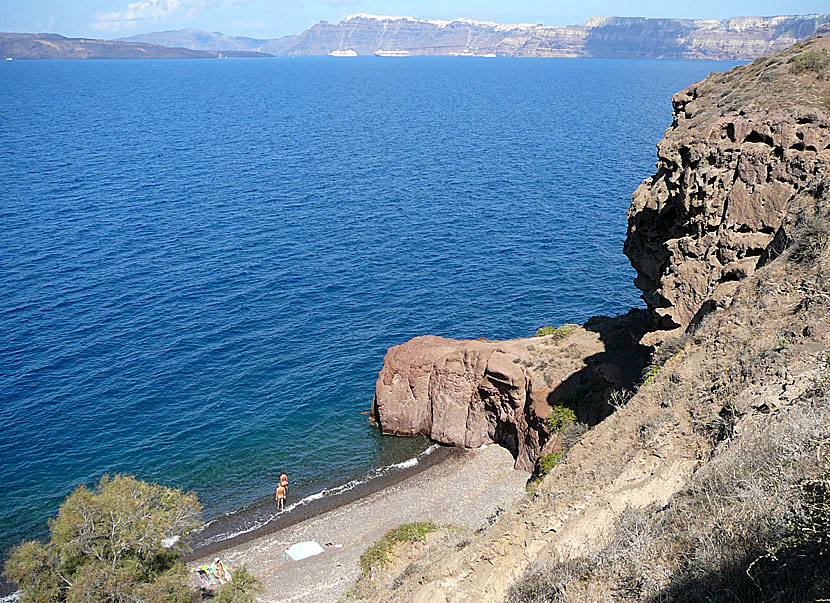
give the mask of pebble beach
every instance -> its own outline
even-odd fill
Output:
[[[203,557],[190,562],[190,568],[211,562],[218,557],[229,567],[244,565],[263,581],[264,589],[258,600],[265,602],[325,603],[339,601],[359,577],[359,560],[362,553],[388,530],[406,522],[425,521],[474,529],[480,526],[499,508],[508,508],[518,503],[525,495],[525,486],[530,474],[513,469],[514,460],[509,451],[495,444],[472,450],[454,450],[442,461],[371,494],[281,529],[221,550],[212,550]],[[286,547],[303,541],[317,541],[323,548],[323,553],[295,562],[283,555]],[[194,586],[197,581],[194,571]]]

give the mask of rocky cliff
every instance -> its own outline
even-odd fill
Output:
[[[795,69],[794,57],[821,52],[830,46],[829,38],[817,38],[769,58],[762,58],[722,74],[714,74],[673,96],[674,121],[658,145],[657,173],[645,181],[633,195],[625,251],[638,273],[635,283],[640,289],[657,326],[664,329],[685,328],[716,306],[728,304],[738,284],[770,257],[772,241],[780,241],[782,224],[791,204],[804,193],[816,188],[830,159],[830,91],[823,76],[810,69]]]
[[[536,57],[578,57],[731,59],[746,60],[784,48],[811,35],[830,22],[830,14],[768,17],[745,17],[723,20],[656,19],[621,17],[593,17],[586,24],[557,27],[538,24],[503,24],[470,19],[438,20],[360,14],[347,17],[339,23],[320,22],[300,34],[269,40],[233,37],[191,29],[139,35],[124,40],[208,50],[253,50],[276,54],[299,55],[320,55],[343,49],[353,49],[360,55],[372,55],[376,50],[405,49],[416,55],[486,55]]]

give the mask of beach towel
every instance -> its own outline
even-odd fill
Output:
[[[296,561],[320,554],[324,550],[319,543],[312,541],[306,541],[286,547],[285,554],[293,560]]]

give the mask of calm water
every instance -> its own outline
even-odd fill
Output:
[[[455,337],[510,338],[531,335],[538,326],[623,312],[639,303],[632,270],[621,252],[630,193],[653,169],[656,142],[670,122],[670,94],[731,64],[709,62],[426,58],[341,60],[325,58],[271,60],[10,62],[0,66],[0,550],[45,531],[45,520],[73,488],[111,471],[198,491],[209,519],[271,495],[276,470],[286,468],[301,493],[339,484],[424,450],[425,442],[379,437],[359,411],[368,410],[385,349],[422,332]]]

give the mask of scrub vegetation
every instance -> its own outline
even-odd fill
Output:
[[[360,566],[363,576],[371,576],[373,572],[384,567],[389,560],[389,556],[394,545],[403,542],[423,542],[427,534],[435,531],[439,528],[432,522],[414,522],[400,525],[390,530],[378,541],[367,549],[360,559]]]
[[[828,71],[830,67],[830,52],[824,49],[813,49],[798,55],[789,61],[793,73],[798,74],[806,72],[812,72],[820,75]]]
[[[535,336],[540,337],[553,335],[555,340],[563,339],[577,328],[579,327],[579,325],[568,323],[558,327],[550,326],[545,326],[541,327],[536,331]]]
[[[190,601],[192,593],[188,585],[186,569],[179,559],[184,538],[201,525],[199,518],[201,508],[195,495],[119,475],[114,477],[104,476],[93,490],[81,485],[63,503],[56,518],[49,522],[50,540],[46,543],[31,541],[22,543],[12,551],[5,567],[6,576],[20,587],[24,600],[33,602],[146,600],[179,602]]]
[[[101,603],[142,602],[190,603],[200,597],[190,586],[188,571],[180,559],[186,537],[202,525],[200,518],[201,507],[195,494],[140,481],[131,476],[119,475],[112,477],[104,475],[93,489],[80,485],[62,504],[56,517],[49,522],[50,538],[48,542],[28,541],[14,547],[5,565],[5,575],[21,589],[23,603],[95,602]],[[249,603],[259,588],[259,581],[244,568],[232,572],[233,582],[217,591],[215,600],[225,603]]]

